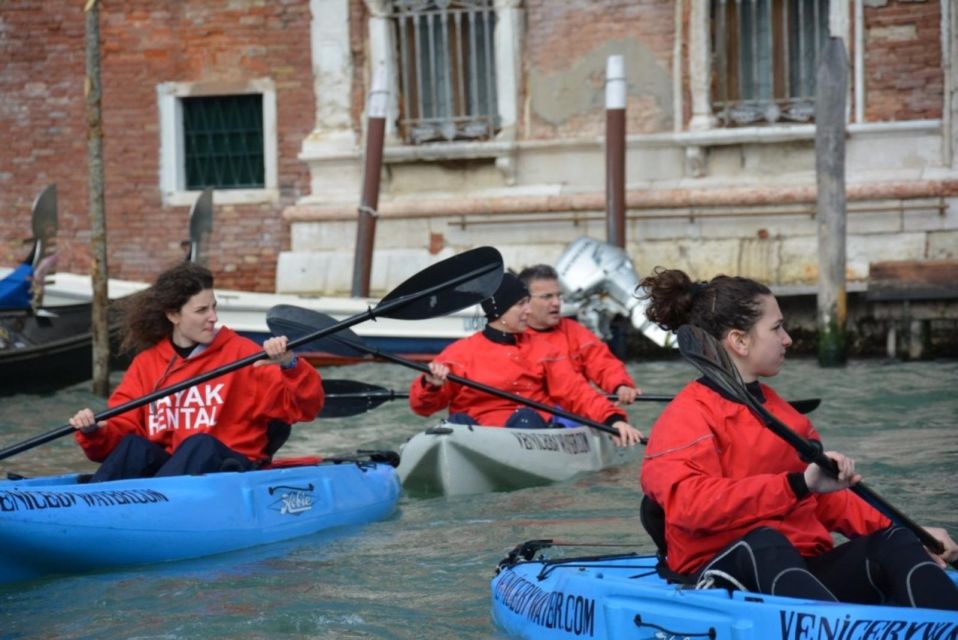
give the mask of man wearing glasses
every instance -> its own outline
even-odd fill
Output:
[[[606,392],[616,395],[620,404],[632,404],[641,392],[627,371],[623,362],[614,356],[606,344],[597,336],[573,319],[562,317],[560,312],[562,299],[557,273],[553,267],[542,263],[523,269],[518,276],[526,285],[530,293],[530,310],[527,320],[529,329],[526,333],[530,339],[547,341],[562,353],[567,354],[574,368],[587,380]]]

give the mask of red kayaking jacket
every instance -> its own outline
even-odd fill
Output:
[[[612,353],[608,346],[597,336],[588,329],[573,319],[563,317],[555,328],[544,330],[529,329],[523,334],[533,341],[545,341],[561,354],[567,355],[573,368],[591,382],[608,393],[615,393],[619,386],[636,387],[635,382],[627,372],[624,363]]]
[[[791,472],[803,472],[807,465],[801,461],[795,450],[762,424],[746,406],[726,399],[697,380],[686,386],[667,407],[653,426],[641,472],[642,490],[664,508],[669,568],[680,573],[691,573],[701,568],[721,549],[757,527],[772,527],[787,537],[803,556],[817,556],[833,547],[831,532],[837,531],[849,538],[867,534],[887,526],[891,522],[849,490],[797,497],[786,476]],[[806,439],[820,440],[810,421],[785,402],[768,386],[760,385],[768,411]]]
[[[566,410],[606,424],[626,419],[619,409],[592,388],[571,366],[567,358],[557,353],[547,342],[528,340],[526,334],[516,334],[516,344],[505,344],[492,340],[481,331],[451,344],[436,357],[436,361],[446,364],[453,374],[548,405],[562,405]],[[522,405],[449,381],[436,389],[425,381],[425,376],[419,376],[411,383],[409,405],[416,414],[428,416],[448,407],[450,413],[465,413],[485,426],[503,426],[508,418]],[[539,410],[544,420],[549,421],[553,415]]]
[[[324,397],[320,376],[305,359],[300,358],[295,367],[285,370],[276,365],[248,366],[184,390],[110,419],[105,427],[87,434],[77,431],[75,437],[89,459],[100,462],[113,450],[124,436],[131,433],[139,434],[173,452],[183,439],[204,431],[255,462],[266,459],[266,424],[275,418],[290,423],[313,420],[322,408]],[[262,351],[262,347],[222,326],[209,346],[185,360],[175,352],[170,341],[166,339],[137,355],[109,400],[108,406],[113,407]]]

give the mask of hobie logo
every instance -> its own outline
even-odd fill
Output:
[[[305,487],[278,486],[269,488],[270,495],[280,492],[279,500],[271,506],[276,509],[283,515],[298,515],[303,513],[312,509],[313,505],[313,494],[314,486],[311,484]]]

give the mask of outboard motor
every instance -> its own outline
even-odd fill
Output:
[[[612,338],[611,321],[617,314],[630,318],[632,325],[656,344],[665,347],[676,347],[677,343],[674,335],[660,328],[645,317],[646,300],[641,300],[635,295],[639,279],[632,262],[625,251],[621,248],[586,237],[580,237],[569,245],[557,261],[556,269],[565,300],[576,308],[578,321],[607,341]]]

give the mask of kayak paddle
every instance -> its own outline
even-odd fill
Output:
[[[339,322],[331,319],[321,329],[311,332],[298,332],[299,337],[290,341],[287,348],[306,345],[327,335],[377,317],[409,320],[430,318],[447,314],[478,303],[492,295],[498,287],[503,275],[503,264],[501,254],[493,247],[479,247],[434,264],[413,275],[388,294],[374,307]],[[106,410],[94,416],[97,423],[195,385],[231,372],[269,357],[263,351]],[[1,460],[74,432],[74,428],[69,424],[33,438],[0,450]]]
[[[358,353],[370,354],[427,374],[431,373],[427,365],[411,361],[368,346],[353,332],[334,327],[335,320],[322,313],[292,305],[276,305],[267,313],[267,323],[273,333],[290,336],[301,335],[308,332],[321,332],[326,337],[316,343],[323,346],[317,350],[352,357]],[[448,374],[448,380],[508,400],[547,412],[619,437],[618,430],[606,425],[555,407],[492,387],[454,374]],[[640,442],[645,445],[646,439],[641,438]]]
[[[834,477],[838,475],[837,464],[825,455],[820,443],[807,440],[771,414],[747,389],[738,370],[725,350],[712,335],[698,327],[684,324],[678,331],[678,344],[681,355],[698,369],[707,378],[717,386],[729,397],[746,406],[762,421],[764,425],[794,448],[803,460],[816,463]],[[869,488],[862,481],[850,487],[850,489],[893,522],[909,529],[916,535],[925,547],[938,555],[944,550],[941,542]],[[952,563],[957,569],[958,563]]]
[[[409,392],[388,389],[384,387],[363,382],[343,379],[323,379],[322,384],[324,389],[325,401],[320,417],[326,418],[351,416],[363,414],[389,401],[408,398]],[[817,407],[821,403],[819,398],[789,402],[801,412],[806,413]],[[667,395],[643,394],[636,398],[636,402],[670,402],[675,396]],[[615,401],[618,397],[612,393],[606,396],[610,401]]]

